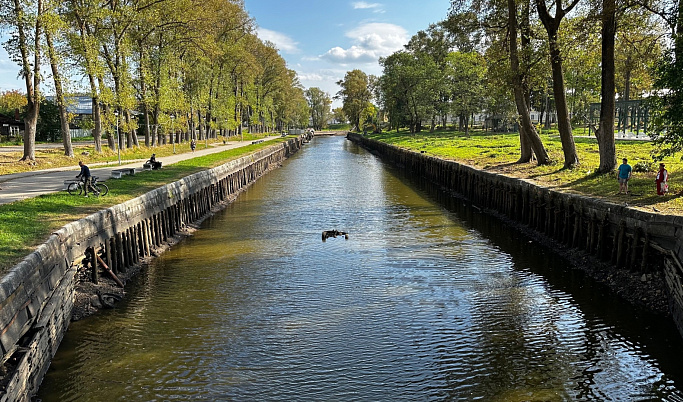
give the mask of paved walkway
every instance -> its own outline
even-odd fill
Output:
[[[49,193],[64,191],[64,181],[73,179],[80,172],[77,163],[78,159],[74,158],[74,166],[60,168],[41,170],[5,175],[0,175],[0,204],[4,204]],[[200,142],[196,151],[162,157],[158,159],[165,166],[189,159],[201,156],[250,145],[252,141],[230,141],[225,145],[210,146],[207,150]],[[136,171],[140,171],[145,160],[123,161],[120,167],[117,162],[101,163],[89,165],[92,176],[98,176],[101,182],[111,178],[111,171],[120,168],[136,168]],[[263,139],[267,141],[280,137],[273,136]]]

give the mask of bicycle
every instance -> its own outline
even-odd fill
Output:
[[[106,184],[98,182],[98,176],[91,176],[91,189],[94,195],[99,196],[103,196],[107,195],[109,190]],[[85,183],[82,179],[77,182],[71,183],[67,188],[68,193],[71,195],[79,195],[83,194],[84,190]]]

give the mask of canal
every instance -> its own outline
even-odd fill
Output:
[[[473,208],[420,181],[408,178],[342,137],[318,137],[278,169],[259,180],[224,211],[205,221],[201,230],[152,262],[135,280],[119,307],[82,321],[72,323],[37,395],[43,401],[181,400],[374,401],[479,400],[485,401],[644,400],[683,401],[683,343],[672,323],[632,307],[570,266],[557,255]],[[336,229],[350,232],[348,240],[340,237],[321,242],[321,231]]]

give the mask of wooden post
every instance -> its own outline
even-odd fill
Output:
[[[107,265],[111,267],[113,258],[112,253],[112,248],[111,243],[112,239],[110,238],[106,239],[104,243],[105,247],[106,259]]]
[[[114,270],[115,273],[123,272],[125,268],[125,262],[124,257],[122,237],[121,233],[117,233],[116,236],[116,242],[117,262],[116,270],[115,268]]]
[[[631,243],[629,259],[628,260],[628,266],[630,270],[635,270],[637,266],[637,254],[638,248],[640,241],[640,228],[636,228],[633,233],[633,238]]]
[[[575,211],[575,215],[572,240],[571,243],[571,247],[575,248],[578,244],[581,227],[582,223],[581,222],[581,212],[579,211]]]
[[[650,265],[648,259],[648,255],[649,251],[650,243],[649,233],[646,232],[644,239],[641,264],[640,269],[641,272],[646,273],[649,271],[648,268]]]
[[[91,275],[91,279],[94,284],[98,284],[98,268],[97,259],[99,258],[97,255],[97,251],[95,247],[93,247],[88,249],[88,250],[90,254],[89,258],[91,261],[92,272]]]
[[[619,268],[623,267],[624,261],[624,239],[626,235],[625,230],[626,232],[626,222],[622,221],[619,227],[619,231],[616,237],[616,261],[615,265]]]

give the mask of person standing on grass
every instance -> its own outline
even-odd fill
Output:
[[[655,180],[657,193],[659,195],[665,195],[668,191],[668,172],[665,168],[664,163],[660,163],[658,172]]]
[[[194,152],[196,148],[196,140],[193,138],[191,141],[190,145],[192,153],[193,152]]]
[[[84,196],[88,198],[88,190],[91,189],[92,180],[91,173],[87,165],[86,165],[81,161],[79,161],[79,165],[81,169],[80,173],[75,177],[78,179],[82,179],[84,183],[83,187],[84,191]]]
[[[624,158],[621,164],[618,169],[618,181],[620,185],[620,189],[619,194],[628,194],[628,182],[631,177],[632,170],[631,166],[627,162],[627,158]]]

